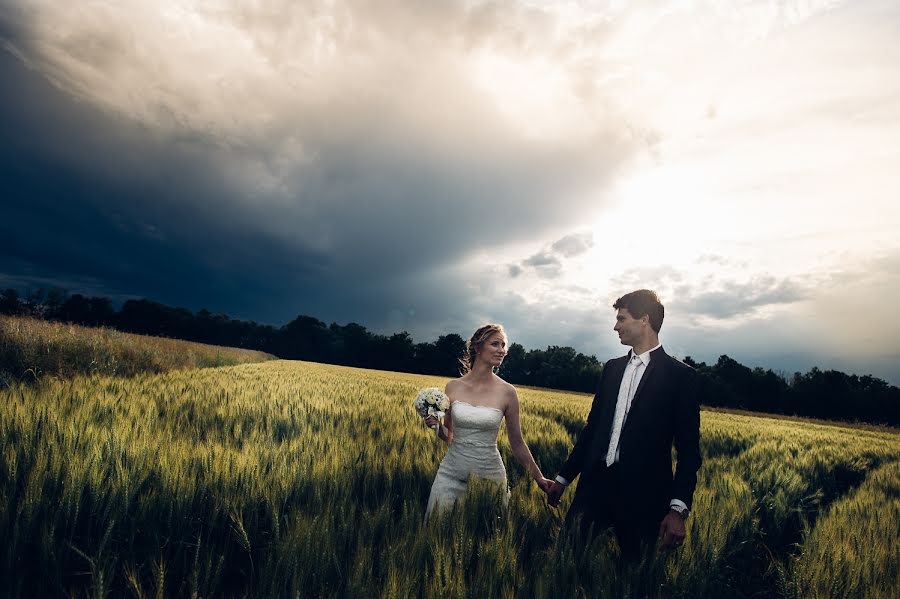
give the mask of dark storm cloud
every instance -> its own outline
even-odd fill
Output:
[[[111,127],[109,118],[86,106],[75,103],[7,53],[0,53],[0,70],[7,92],[0,99],[0,134],[5,141],[0,150],[2,204],[0,270],[6,274],[6,285],[31,287],[55,285],[77,291],[109,295],[147,295],[164,300],[229,309],[249,315],[246,306],[260,305],[255,293],[271,293],[279,287],[278,271],[290,268],[293,276],[312,277],[325,271],[327,259],[310,251],[280,246],[244,225],[228,210],[229,190],[210,177],[210,166],[205,160],[149,138],[137,127],[120,122]]]
[[[229,55],[204,54],[190,35],[179,38],[180,22],[165,22],[162,13],[137,2],[133,13],[92,9],[90,19],[45,5],[22,5],[0,9],[0,73],[4,86],[2,123],[4,168],[1,272],[17,280],[92,281],[112,295],[147,295],[169,302],[228,311],[236,315],[280,323],[301,311],[329,319],[355,319],[374,326],[401,320],[425,300],[417,281],[434,268],[454,273],[445,286],[465,285],[468,273],[448,268],[475,251],[538,236],[590,207],[576,192],[608,181],[638,145],[641,132],[618,119],[599,90],[575,79],[572,85],[596,98],[584,108],[604,110],[574,136],[543,139],[523,135],[472,82],[467,63],[478,63],[480,52],[527,56],[536,50],[520,41],[554,30],[552,18],[536,10],[500,11],[487,6],[396,4],[376,11],[364,3],[342,6],[317,30],[300,7],[282,5],[285,20],[262,19],[267,10],[197,11],[196,18],[211,26],[210,34],[238,31],[254,42],[249,47],[209,38]],[[304,63],[323,33],[339,51]],[[578,36],[548,44],[559,60],[579,46]],[[452,301],[435,298],[437,312]],[[147,25],[130,27],[131,19],[145,19]],[[359,23],[368,23],[368,35],[360,35]],[[561,252],[578,251],[571,240]]]

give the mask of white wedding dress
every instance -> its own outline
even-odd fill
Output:
[[[507,484],[506,471],[497,446],[497,437],[504,413],[498,409],[484,406],[475,406],[462,401],[456,401],[451,404],[453,432],[453,440],[439,467],[432,486],[426,510],[426,521],[434,510],[448,507],[465,495],[469,478],[473,476],[495,481],[504,490],[504,508],[508,502],[509,496]]]

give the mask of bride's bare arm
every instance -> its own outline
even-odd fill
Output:
[[[453,437],[452,399],[450,405],[446,411],[443,420],[443,425],[438,432],[441,439],[445,441],[448,445],[452,443]],[[445,393],[449,398],[454,388],[457,384],[455,380],[449,380],[445,386]]]
[[[518,398],[516,390],[512,387],[508,405],[505,412],[507,433],[509,442],[514,455],[540,487],[544,490],[550,481],[544,478],[529,449],[522,436],[520,420],[520,411]]]
[[[446,441],[448,445],[452,443],[453,435],[452,409],[452,403],[450,409],[449,407],[444,416],[443,424],[439,430],[439,436],[442,440]]]

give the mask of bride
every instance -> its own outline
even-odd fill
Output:
[[[439,467],[431,489],[425,516],[426,521],[434,510],[449,506],[465,494],[470,475],[495,481],[507,490],[506,471],[497,447],[497,437],[501,422],[505,416],[508,437],[513,453],[542,490],[546,491],[553,482],[543,476],[522,436],[520,424],[520,411],[518,398],[515,388],[494,373],[494,368],[499,367],[507,352],[507,339],[503,326],[496,324],[489,324],[477,329],[466,345],[466,353],[461,359],[463,376],[447,383],[445,391],[451,402],[442,423],[434,416],[425,417],[426,425],[437,428],[438,437],[449,444],[449,448]],[[508,489],[504,501],[508,501]]]

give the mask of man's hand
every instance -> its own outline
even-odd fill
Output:
[[[566,487],[554,479],[551,483],[546,491],[548,498],[548,503],[553,507],[558,507],[562,495],[566,488]]]
[[[684,520],[679,514],[671,509],[661,522],[659,533],[659,537],[663,546],[669,549],[677,548],[683,544],[686,534]]]

